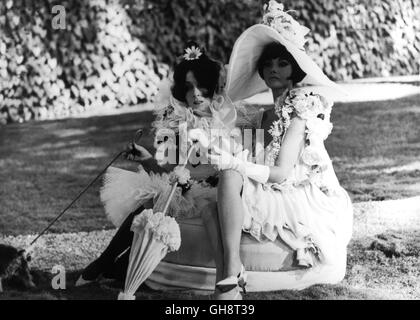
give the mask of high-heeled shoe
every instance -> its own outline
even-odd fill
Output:
[[[92,283],[97,282],[98,279],[90,280],[85,280],[83,277],[83,275],[80,275],[80,276],[76,282],[75,285],[75,287],[79,287]]]
[[[94,282],[98,282],[101,277],[103,267],[99,259],[97,259],[87,266],[79,277],[75,284],[76,287],[78,287],[86,285]]]
[[[241,269],[239,273],[235,278],[235,276],[231,276],[220,281],[216,284],[216,288],[215,293],[216,295],[218,290],[221,294],[226,293],[235,289],[236,289],[238,285],[242,290],[244,294],[246,294],[247,274],[243,265],[241,265]],[[240,294],[239,289],[236,296],[235,294],[235,299],[239,293],[240,296]]]

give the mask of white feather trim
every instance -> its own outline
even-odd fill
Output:
[[[115,227],[119,227],[130,213],[134,211],[150,199],[153,199],[154,207],[154,211],[161,211],[165,205],[170,193],[171,188],[169,175],[165,173],[161,174],[156,174],[151,171],[149,175],[140,164],[138,173],[114,167],[110,167],[106,172],[103,179],[103,184],[100,190],[100,198],[104,206],[106,216]],[[177,218],[189,218],[199,216],[201,211],[208,203],[216,201],[216,188],[215,188],[196,182],[192,184],[191,189],[182,195],[180,187],[177,189],[168,208],[167,215]]]
[[[156,189],[153,188],[151,180],[147,173],[140,166],[138,172],[134,172],[114,167],[110,167],[106,172],[103,179],[103,184],[100,190],[100,198],[103,204],[108,219],[117,227],[119,227],[129,214],[135,210],[149,199],[153,198],[156,194]]]

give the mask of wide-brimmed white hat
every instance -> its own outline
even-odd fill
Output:
[[[245,30],[235,42],[229,62],[226,85],[227,95],[234,101],[245,99],[268,89],[263,79],[259,76],[257,64],[265,46],[270,43],[277,42],[283,45],[294,58],[299,66],[306,74],[301,82],[314,85],[327,86],[333,87],[342,92],[346,92],[339,86],[330,80],[317,65],[307,54],[304,48],[305,41],[305,36],[309,31],[309,29],[299,24],[293,17],[283,10],[283,5],[271,0],[268,5],[263,6],[265,11],[262,23],[254,25]]]

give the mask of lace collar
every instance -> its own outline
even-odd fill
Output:
[[[197,115],[192,108],[189,107],[184,103],[170,96],[168,105],[155,111],[156,119],[152,126],[157,129],[171,129],[177,131],[177,127],[182,123],[186,123],[188,128],[198,128],[207,129],[211,128],[226,129],[232,130],[235,125],[237,115],[234,105],[226,95],[222,94],[214,97],[210,106],[209,107],[211,113],[207,116]]]
[[[288,98],[292,90],[288,89],[280,96],[275,100],[274,107],[274,111],[277,117],[277,120],[274,120],[269,130],[268,131],[272,137],[272,140],[268,146],[266,163],[270,165],[274,165],[280,151],[282,141],[285,135],[286,131],[290,125],[291,121],[291,117],[293,112],[293,106],[288,103]]]

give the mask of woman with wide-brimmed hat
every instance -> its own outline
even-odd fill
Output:
[[[347,193],[340,185],[333,168],[331,160],[324,146],[324,141],[331,132],[332,126],[330,119],[332,104],[323,97],[296,86],[298,82],[331,87],[337,90],[342,90],[325,75],[304,50],[305,36],[309,30],[300,24],[274,0],[264,7],[265,11],[262,23],[250,27],[237,39],[230,58],[226,86],[227,93],[234,102],[252,96],[269,88],[273,93],[274,107],[261,113],[258,127],[264,130],[263,163],[255,163],[246,151],[236,156],[214,146],[208,156],[211,162],[221,171],[219,175],[217,211],[207,214],[207,226],[212,242],[219,271],[216,281],[215,297],[219,299],[241,299],[240,287],[245,288],[247,277],[240,256],[241,231],[250,233],[258,241],[275,241],[278,237],[294,251],[295,270],[285,274],[280,280],[294,288],[319,283],[336,282],[344,278],[346,247],[351,237],[352,225],[352,203]],[[334,265],[334,275],[321,273],[324,265]],[[294,282],[302,282],[302,286],[289,285]]]

